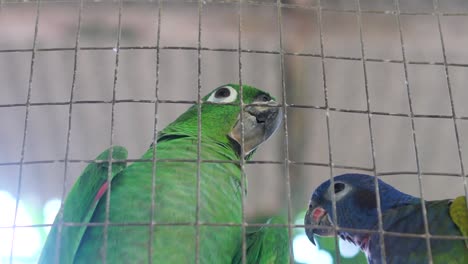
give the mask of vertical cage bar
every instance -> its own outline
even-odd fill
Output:
[[[34,33],[31,58],[29,79],[28,83],[28,87],[26,103],[26,110],[24,122],[24,126],[20,159],[19,170],[18,186],[16,192],[16,201],[13,220],[13,226],[11,242],[10,255],[9,263],[12,264],[13,262],[13,257],[14,245],[16,229],[16,224],[18,213],[19,204],[21,193],[21,188],[23,172],[25,152],[26,150],[26,142],[28,130],[28,124],[30,107],[31,99],[31,93],[33,84],[34,68],[36,56],[37,46],[37,37],[39,29],[39,22],[40,12],[41,0],[38,0],[36,4],[36,15]]]
[[[401,23],[400,14],[399,0],[394,0],[394,4],[396,11],[396,19],[398,27],[399,32],[400,44],[402,53],[404,72],[405,82],[407,93],[409,105],[411,125],[412,135],[413,144],[415,152],[416,163],[418,179],[419,189],[421,196],[421,206],[423,217],[424,224],[425,236],[427,251],[428,258],[430,263],[433,263],[432,256],[430,241],[430,235],[428,226],[427,215],[427,211],[424,200],[424,192],[422,184],[422,175],[420,165],[419,154],[415,126],[414,115],[411,92],[409,85],[408,71],[406,54],[405,45]]]
[[[372,157],[372,165],[375,187],[375,191],[377,208],[378,222],[379,240],[379,244],[381,252],[381,260],[383,264],[386,264],[386,257],[384,235],[381,206],[380,197],[379,185],[376,166],[376,155],[374,137],[372,122],[371,106],[371,100],[369,94],[369,89],[367,71],[366,57],[365,48],[365,44],[363,35],[363,31],[362,14],[360,0],[356,0],[357,9],[356,16],[358,21],[359,31],[360,49],[361,53],[364,78],[364,83],[366,99],[366,106],[367,112],[368,126],[370,138],[371,151]]]
[[[160,67],[160,38],[161,26],[162,0],[158,0],[158,6],[157,17],[156,24],[157,22],[156,43],[156,59],[155,80],[155,84],[154,123],[152,145],[153,149],[152,162],[152,176],[151,199],[151,222],[149,226],[148,256],[149,263],[153,263],[153,250],[154,230],[156,222],[155,220],[156,204],[155,206],[156,192],[156,171],[157,167],[156,160],[156,155],[158,131],[157,132],[158,118],[159,95]]]
[[[75,39],[74,62],[69,104],[68,114],[67,135],[65,152],[64,167],[63,184],[61,198],[61,207],[57,215],[58,223],[55,250],[55,258],[54,263],[60,263],[60,251],[61,235],[63,227],[63,209],[65,200],[67,175],[68,175],[69,154],[69,150],[71,142],[72,121],[72,117],[74,100],[74,94],[76,87],[76,83],[78,63],[79,58],[78,54],[80,47],[80,36],[82,16],[82,12],[84,4],[84,0],[80,0],[80,4],[78,14],[78,20],[77,31]]]
[[[202,20],[203,0],[198,0],[198,25],[197,56],[197,117],[197,162],[196,183],[197,181],[196,192],[196,238],[195,248],[196,252],[195,257],[195,263],[198,264],[200,263],[200,209],[201,205],[200,201],[201,183],[201,152],[202,144],[201,146],[202,128],[202,107],[201,84],[201,73],[202,75],[201,67],[202,69],[201,60],[201,50],[202,24]]]
[[[240,115],[239,115],[241,127],[241,139],[240,158],[239,163],[241,171],[241,224],[241,236],[242,247],[241,249],[242,253],[241,264],[247,264],[247,242],[245,209],[246,205],[245,203],[246,201],[246,189],[245,158],[244,140],[245,132],[244,119],[243,115],[244,109],[243,88],[242,73],[242,5],[243,1],[239,0],[238,5],[238,68],[240,103]]]
[[[290,263],[294,263],[292,241],[293,236],[292,227],[293,223],[292,216],[291,186],[289,170],[290,169],[289,148],[288,125],[287,113],[288,109],[287,96],[285,81],[284,56],[284,48],[282,26],[282,5],[281,0],[277,0],[277,14],[279,31],[280,53],[279,52],[280,60],[281,84],[282,91],[283,109],[283,128],[285,134],[283,144],[284,152],[283,169],[284,167],[283,173],[286,179],[287,204],[288,210],[287,214],[288,222],[288,239],[289,249]]]
[[[120,53],[121,29],[122,17],[123,4],[123,0],[119,0],[118,21],[118,32],[115,51],[116,52],[114,69],[114,73],[112,93],[111,116],[110,146],[110,148],[108,161],[109,163],[107,180],[108,184],[108,188],[106,194],[105,218],[103,230],[103,245],[102,260],[104,264],[107,263],[108,231],[109,222],[110,206],[111,191],[112,185],[111,179],[112,175],[112,164],[113,148],[112,150],[113,143],[115,123],[115,113],[116,93],[116,89],[118,78],[119,63]]]
[[[331,185],[334,185],[334,180],[333,178],[334,174],[333,170],[334,166],[333,161],[333,155],[331,143],[330,120],[330,111],[327,82],[326,73],[325,61],[324,48],[323,23],[322,17],[323,9],[321,4],[321,0],[318,0],[318,22],[319,26],[320,46],[320,53],[322,73],[322,78],[324,91],[324,95],[326,115],[326,125],[328,145],[327,145],[329,153],[328,157],[330,177]],[[337,223],[333,227],[335,241],[335,252],[336,262],[334,263],[340,264],[341,262],[340,258],[339,239],[337,232]],[[336,216],[337,215],[336,211],[336,199],[335,195],[332,195],[332,207],[333,215]],[[336,217],[334,218],[336,223],[337,221]]]

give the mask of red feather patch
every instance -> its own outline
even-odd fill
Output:
[[[96,202],[100,200],[100,199],[107,190],[108,188],[109,182],[105,182],[101,187],[98,192],[94,200],[94,202]]]

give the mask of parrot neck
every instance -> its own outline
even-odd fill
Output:
[[[240,145],[235,141],[231,139],[227,136],[220,136],[216,137],[202,133],[201,136],[201,142],[203,146],[205,144],[213,146],[218,146],[221,152],[226,154],[228,160],[239,160],[241,155]],[[181,138],[190,138],[198,141],[198,135],[185,131],[179,131],[171,129],[166,129],[159,133],[158,140],[157,142],[159,142]],[[245,160],[250,160],[256,150],[256,148],[249,153],[245,156]],[[150,146],[153,147],[153,144]]]
[[[421,200],[420,198],[404,193],[384,183],[379,185],[380,190],[381,212],[383,215],[389,210],[412,204],[420,204]],[[378,218],[377,211],[373,212],[372,220],[374,224],[378,224]]]
[[[239,159],[238,153],[232,143],[228,141],[224,142],[210,137],[204,137],[203,134],[201,140],[202,150],[202,154],[206,151],[220,154],[219,158],[225,160],[229,160],[238,161]],[[179,133],[160,133],[158,140],[158,145],[164,142],[168,142],[169,141],[173,142],[177,141],[182,142],[196,148],[198,141],[197,137],[189,134]],[[152,143],[148,152],[152,152],[153,144]]]

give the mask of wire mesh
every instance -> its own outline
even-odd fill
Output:
[[[416,164],[418,173],[418,177],[419,189],[421,197],[421,204],[422,212],[424,216],[424,225],[427,250],[428,258],[431,264],[433,262],[432,259],[431,247],[429,237],[429,232],[427,216],[427,211],[426,206],[424,202],[424,194],[422,184],[422,178],[420,172],[420,167],[418,147],[415,131],[415,126],[414,119],[411,117],[411,129],[412,127],[413,141],[414,149],[416,157]],[[408,83],[408,72],[407,67],[404,63],[406,86],[408,95],[408,99],[410,111],[412,117],[413,115],[413,111],[411,91],[410,91]],[[406,59],[404,43],[399,16],[397,14],[397,20],[399,28],[400,36],[400,40],[402,51],[403,61],[407,60]],[[397,1],[394,3],[399,11],[399,2]]]
[[[83,7],[83,3],[81,0],[79,11],[77,24],[77,31],[76,36],[74,56],[73,73],[70,95],[70,102],[73,102],[74,91],[76,86],[76,76],[78,61],[78,55],[80,35],[81,23],[82,13]],[[64,167],[63,182],[66,182],[67,178],[68,171],[68,166],[69,152],[71,136],[71,120],[73,107],[73,103],[69,103],[68,118],[67,140],[65,152]],[[57,263],[59,260],[60,255],[59,246],[61,242],[61,235],[63,227],[63,203],[61,203],[61,207],[57,213],[59,221],[57,222],[59,223],[57,235],[57,243],[55,249],[55,257],[54,261]],[[66,191],[65,184],[64,184],[61,195],[61,201],[63,201],[65,197]],[[11,257],[14,255],[11,253]]]
[[[382,263],[386,263],[386,259],[385,242],[383,233],[384,231],[383,226],[381,205],[379,188],[377,172],[376,165],[376,154],[375,149],[374,136],[372,124],[372,117],[370,113],[368,113],[368,124],[370,137],[370,141],[372,157],[372,165],[374,178],[376,198],[378,220],[379,242],[380,242],[381,258]],[[366,60],[365,47],[363,37],[363,29],[362,22],[360,1],[358,0],[356,2],[358,11],[357,16],[359,27],[359,35],[361,51],[362,59],[361,57],[364,76],[364,82],[367,105],[366,106],[368,111],[370,112],[370,102],[368,82]]]
[[[36,18],[34,32],[34,38],[32,46],[32,52],[30,68],[29,82],[28,88],[26,106],[26,111],[24,123],[24,129],[22,142],[20,163],[19,166],[19,177],[18,182],[21,183],[25,150],[26,144],[26,138],[28,130],[29,106],[30,101],[31,97],[31,93],[33,78],[33,74],[35,58],[36,52],[35,53],[36,44],[38,29],[38,24],[40,12],[39,5],[40,7],[40,2],[37,2],[36,13]],[[12,262],[13,258],[13,244],[15,237],[15,229],[14,224],[13,227],[13,232],[11,237],[12,241],[10,251],[10,256],[9,261]],[[15,205],[13,220],[13,224],[17,222],[16,221],[19,205],[19,198],[17,198]],[[19,197],[21,193],[21,184],[18,185],[16,192]]]
[[[199,264],[200,226],[240,226],[242,230],[242,263],[246,263],[246,238],[247,228],[265,225],[249,222],[253,214],[249,212],[250,194],[242,193],[242,223],[205,223],[199,221],[200,195],[200,166],[204,163],[238,163],[243,173],[249,175],[249,166],[282,166],[280,173],[283,187],[275,190],[285,196],[282,205],[287,209],[288,225],[270,225],[288,228],[291,251],[291,263],[294,234],[296,229],[302,229],[304,225],[295,223],[295,213],[308,199],[297,205],[298,196],[295,187],[305,184],[304,176],[315,177],[307,168],[314,167],[326,169],[329,175],[320,179],[329,179],[343,171],[363,171],[378,177],[393,178],[389,175],[417,175],[417,191],[411,190],[421,198],[434,197],[424,189],[428,177],[441,176],[442,180],[460,177],[462,190],[457,192],[468,197],[468,186],[464,164],[463,122],[468,119],[468,113],[458,106],[451,69],[466,69],[468,65],[466,58],[453,60],[453,53],[447,53],[454,47],[446,44],[452,40],[444,35],[444,18],[464,18],[468,16],[468,8],[462,12],[436,0],[431,3],[431,9],[402,11],[402,1],[392,0],[381,10],[365,10],[363,4],[369,1],[356,0],[351,6],[340,7],[341,1],[190,1],[180,1],[178,6],[193,5],[196,11],[196,41],[190,45],[165,44],[162,32],[166,25],[164,19],[173,4],[169,1],[139,1],[123,0],[97,4],[117,6],[117,31],[115,45],[91,45],[82,43],[83,20],[86,12],[97,6],[88,7],[95,1],[79,0],[73,46],[53,46],[38,44],[38,37],[42,29],[40,22],[44,15],[42,9],[50,5],[76,4],[78,1],[38,1],[34,3],[11,1],[0,1],[0,21],[8,21],[6,14],[8,8],[26,7],[35,9],[34,26],[31,47],[0,44],[0,55],[22,54],[31,55],[29,66],[29,78],[25,100],[0,100],[0,110],[25,109],[23,129],[15,131],[22,135],[19,159],[11,158],[0,159],[0,168],[18,166],[18,174],[15,192],[16,200],[12,225],[0,225],[0,230],[12,228],[13,232],[8,262],[13,263],[15,230],[19,228],[38,228],[52,225],[43,221],[27,224],[18,224],[17,218],[20,202],[24,194],[24,166],[63,164],[61,176],[62,185],[58,193],[63,202],[72,173],[69,165],[78,164],[81,170],[85,164],[97,162],[89,156],[77,158],[70,152],[73,147],[75,106],[110,106],[110,135],[107,147],[115,144],[116,110],[120,105],[132,104],[153,106],[152,119],[152,144],[156,143],[162,117],[166,112],[160,109],[165,105],[180,106],[198,104],[198,113],[201,117],[201,100],[204,91],[211,88],[202,80],[211,78],[212,72],[202,70],[210,55],[204,54],[229,54],[237,57],[235,70],[239,75],[230,78],[246,85],[251,80],[262,82],[250,75],[248,64],[254,64],[247,56],[277,56],[277,89],[284,115],[282,128],[275,139],[278,155],[273,158],[264,152],[259,159],[233,161],[201,160],[201,119],[198,117],[198,136],[197,159],[157,159],[155,148],[152,159],[128,158],[126,162],[152,162],[152,197],[155,197],[156,162],[197,162],[197,215],[195,223],[176,223],[180,225],[195,226],[197,233],[195,262]],[[58,158],[43,157],[30,159],[26,157],[28,136],[31,132],[30,123],[30,113],[32,107],[47,107],[52,106],[67,106],[65,146],[63,155]],[[73,52],[73,63],[69,99],[38,101],[33,101],[37,54],[47,55],[55,52]],[[411,150],[414,155],[414,168],[406,169],[379,170],[380,157],[377,118],[402,118],[409,122]],[[112,52],[114,59],[113,67],[112,94],[110,98],[97,100],[76,96],[75,91],[81,87],[78,83],[81,52]],[[134,52],[145,51],[154,53],[154,96],[141,99],[118,97],[121,76],[120,61],[122,51]],[[162,52],[193,52],[196,56],[196,95],[190,98],[164,98],[160,94],[164,89],[161,83]],[[373,110],[375,102],[370,82],[372,63],[401,66],[403,71],[404,86],[408,102],[408,111],[389,111]],[[418,120],[449,121],[454,142],[455,155],[449,156],[455,159],[459,169],[438,170],[424,169],[427,159],[421,147],[428,143],[418,126]],[[415,101],[420,93],[415,92],[412,66],[429,67],[442,67],[447,93],[449,111],[441,113],[418,113]],[[333,142],[336,134],[336,114],[364,116],[368,139],[368,160],[362,164],[338,158],[343,150]],[[359,63],[362,70],[364,98],[364,108],[334,105],[332,101],[334,89],[330,63]],[[429,17],[436,20],[437,40],[440,44],[441,58],[424,60],[410,54],[407,35],[404,28],[405,18]],[[366,38],[366,15],[390,16],[397,26],[398,41],[401,57],[371,56]],[[323,91],[323,101],[317,104],[295,100],[291,94],[298,91],[291,87],[301,81],[294,83],[288,58],[317,59],[321,82],[321,86],[312,88]],[[323,159],[310,160],[295,145],[302,140],[296,138],[297,123],[310,122],[304,118],[298,122],[294,113],[296,111],[318,111],[323,114],[324,121],[316,125],[324,125],[325,153]],[[155,44],[129,45],[123,43],[125,7],[142,3],[157,8],[153,18]],[[244,39],[248,34],[249,13],[244,10],[254,8],[271,8],[275,15],[277,48],[264,49],[244,44]],[[334,53],[327,50],[330,40],[326,38],[326,16],[330,15],[354,17],[357,28],[358,54]],[[235,11],[237,36],[234,47],[216,39],[206,40],[204,27],[212,14],[208,13],[209,6],[226,6]],[[289,33],[285,23],[294,17],[287,12],[303,11],[314,12],[318,49],[312,50],[290,48],[295,44],[285,36]],[[109,212],[111,188],[110,184],[106,197],[106,221],[102,223],[65,223],[60,220],[58,238],[62,226],[103,226],[105,238],[108,226],[140,225],[149,227],[148,255],[151,260],[153,228],[170,224],[156,222],[154,218],[157,210],[154,198],[151,205],[151,223],[114,223],[109,221]],[[432,261],[430,238],[453,239],[463,239],[463,237],[433,235],[429,233],[425,207],[422,203],[422,211],[425,217],[425,234],[396,233],[383,230],[382,215],[379,205],[379,234],[423,238],[427,241],[428,257]],[[333,226],[335,233],[341,230],[372,233],[377,231],[348,229]],[[338,240],[335,240],[336,262],[341,263]],[[301,177],[294,175],[296,166],[302,168]],[[307,184],[307,197],[316,184]],[[240,189],[248,188],[243,176]],[[254,181],[259,169],[248,179]],[[304,156],[296,160],[298,151]],[[336,200],[332,201],[336,216]],[[209,42],[214,42],[218,47],[211,47]],[[381,247],[384,253],[385,247],[381,238]],[[101,261],[106,262],[106,250]],[[109,184],[111,177],[111,166],[108,176]],[[241,110],[246,105],[241,99]],[[58,261],[59,242],[56,251]],[[381,260],[385,264],[385,252]],[[231,64],[230,60],[220,60]],[[104,239],[104,249],[108,239]],[[110,167],[115,160],[110,160]]]
[[[153,247],[153,243],[155,222],[155,214],[156,210],[155,206],[156,190],[156,148],[153,148],[152,184],[151,207],[151,224],[149,227],[149,232],[150,234],[148,244],[148,258],[151,262],[153,258],[153,251],[150,249]],[[154,123],[154,131],[152,140],[152,144],[155,145],[157,140],[158,132],[157,128],[158,122],[158,106],[159,82],[159,73],[160,51],[157,47],[156,54],[156,69],[155,74],[156,78],[155,85],[155,100]],[[157,19],[156,21],[157,25],[157,36],[156,41],[158,47],[160,43],[161,19],[161,1],[158,2]]]

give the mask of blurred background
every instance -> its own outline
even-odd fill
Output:
[[[87,163],[79,160],[92,160],[110,145],[112,132],[112,144],[126,146],[132,159],[139,158],[152,141],[156,106],[158,110],[157,129],[161,129],[183,112],[197,99],[198,77],[202,95],[223,84],[241,82],[269,91],[287,106],[287,139],[284,126],[265,144],[258,149],[253,161],[271,161],[246,165],[248,177],[247,216],[250,222],[260,222],[271,215],[290,210],[293,222],[300,224],[311,193],[321,182],[344,172],[358,172],[388,174],[382,179],[407,193],[420,197],[416,155],[422,172],[422,185],[424,199],[443,199],[465,194],[466,183],[461,176],[462,164],[468,164],[468,33],[468,2],[461,0],[314,0],[281,1],[281,6],[270,0],[243,1],[240,8],[238,1],[202,1],[200,13],[198,1],[170,1],[124,0],[119,16],[120,1],[57,0],[31,1],[0,0],[0,263],[10,263],[10,253],[14,263],[35,263],[48,231],[42,224],[51,224],[63,199]],[[294,252],[297,263],[332,263],[334,255],[327,252],[327,248],[314,248],[303,234],[302,227],[294,228]],[[340,242],[342,256],[351,262],[363,257],[354,246]],[[74,85],[73,108],[69,117],[71,89]],[[67,145],[69,162],[66,174],[64,168]],[[159,71],[158,94],[156,99],[156,75]],[[116,102],[112,113],[112,102],[114,89]],[[201,70],[198,76],[199,44]],[[199,18],[202,32],[199,40]],[[368,109],[372,130],[370,134]],[[116,121],[111,128],[111,117]],[[159,44],[159,62],[156,48]],[[416,140],[414,145],[412,123]]]

